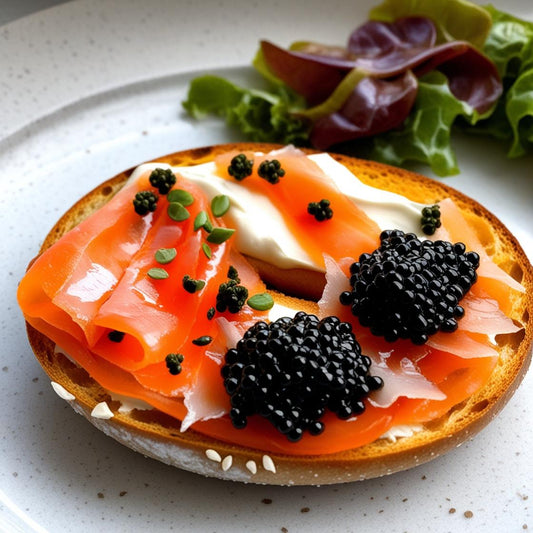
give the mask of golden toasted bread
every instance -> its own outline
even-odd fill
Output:
[[[180,433],[180,422],[156,410],[134,410],[128,413],[118,412],[119,404],[84,371],[64,355],[56,351],[54,343],[32,327],[28,325],[29,340],[37,358],[52,381],[60,385],[59,390],[78,413],[82,414],[97,427],[118,441],[143,454],[187,470],[219,478],[269,484],[326,484],[371,478],[406,469],[433,459],[472,437],[493,419],[509,399],[521,381],[530,363],[533,332],[533,271],[522,249],[508,229],[493,215],[476,202],[444,184],[407,171],[373,162],[332,154],[333,158],[346,166],[365,183],[381,189],[398,193],[420,203],[433,204],[444,198],[452,198],[475,231],[491,258],[526,289],[524,293],[513,292],[509,317],[524,327],[517,333],[497,336],[499,361],[488,382],[467,400],[455,406],[444,416],[427,424],[420,432],[396,440],[380,439],[359,448],[323,456],[290,456],[272,452],[264,459],[265,452],[230,444],[207,437],[191,429]],[[88,194],[66,212],[46,237],[41,252],[48,248],[65,233],[108,201],[125,183],[133,170],[128,170],[107,181]],[[261,276],[280,291],[290,292],[291,286],[305,279],[311,293],[319,295],[324,283],[322,274],[300,270],[281,270],[274,265],[253,261]],[[169,155],[156,160],[174,166],[198,164],[213,160],[214,156],[227,151],[269,151],[276,147],[265,144],[240,143],[195,149]],[[312,312],[316,311],[316,302],[288,297],[279,292],[273,292],[275,300],[286,306]],[[91,416],[94,406],[105,400],[115,416],[109,419]],[[216,460],[232,457],[223,463]]]

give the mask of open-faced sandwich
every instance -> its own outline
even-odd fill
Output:
[[[441,455],[477,433],[500,411],[521,381],[529,365],[533,331],[532,268],[516,240],[495,216],[471,199],[445,185],[404,170],[342,156],[260,144],[230,144],[171,154],[111,178],[79,201],[54,226],[20,284],[17,296],[28,325],[30,344],[58,394],[102,431],[137,451],[184,469],[219,478],[270,484],[326,484],[369,478],[406,469]]]

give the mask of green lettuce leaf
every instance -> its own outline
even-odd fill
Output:
[[[533,149],[533,23],[522,20],[499,10],[490,5],[485,7],[493,19],[492,28],[484,47],[484,51],[494,62],[503,81],[504,92],[491,116],[479,122],[473,127],[463,121],[457,123],[461,128],[471,133],[491,136],[500,140],[511,139],[511,146],[508,152],[508,157],[518,157]]]
[[[493,60],[503,80],[509,78],[513,79],[524,70],[533,67],[533,24],[498,10],[489,4],[485,9],[490,13],[493,22],[491,30],[486,40],[483,51]]]
[[[482,48],[491,28],[491,16],[487,10],[466,0],[384,0],[381,4],[373,8],[369,14],[369,19],[391,22],[401,17],[419,15],[431,18],[436,25],[439,42],[458,40],[468,41],[478,48]]]
[[[513,141],[510,149],[508,153],[508,157],[518,157],[524,155],[533,149],[533,69],[528,69],[518,77],[516,81],[509,90],[506,95],[506,112],[512,128],[513,136]]]
[[[442,176],[457,174],[459,170],[455,154],[450,144],[451,128],[458,116],[463,116],[469,123],[473,123],[480,118],[476,111],[464,102],[457,100],[449,90],[446,77],[442,73],[432,72],[419,81],[419,91],[412,111],[401,129],[381,134],[373,138],[373,148],[370,153],[370,158],[397,166],[402,166],[416,162],[429,165],[435,174]]]
[[[191,116],[200,119],[207,115],[212,114],[225,118],[228,126],[237,128],[244,133],[246,137],[253,141],[260,142],[275,142],[300,146],[308,144],[310,126],[308,122],[297,116],[294,112],[304,108],[304,101],[283,85],[276,85],[272,92],[242,88],[223,78],[210,75],[205,75],[192,80],[189,87],[187,98],[182,104]]]

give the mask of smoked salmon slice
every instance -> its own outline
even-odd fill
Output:
[[[357,257],[363,252],[375,249],[379,244],[379,226],[340,191],[319,166],[300,151],[291,147],[287,147],[281,150],[261,155],[246,153],[254,162],[253,171],[249,177],[241,181],[241,185],[271,200],[272,204],[277,207],[286,225],[316,265],[324,267],[324,252],[337,260],[347,256]],[[258,175],[258,169],[264,161],[278,160],[285,174],[274,186]],[[329,220],[322,222],[317,221],[307,210],[310,203],[319,201],[323,199],[329,200],[334,216]],[[219,175],[227,179],[233,179],[227,172],[232,158],[239,152],[230,152],[219,156],[215,160]]]

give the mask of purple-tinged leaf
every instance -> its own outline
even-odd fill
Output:
[[[417,77],[437,69],[448,77],[450,89],[456,98],[465,101],[480,113],[488,111],[502,93],[501,82],[495,65],[468,42],[454,41],[435,46],[436,32],[432,21],[423,17],[406,17],[391,23],[372,21],[366,23],[352,33],[345,53],[337,47],[326,47],[310,43],[301,45],[293,50],[285,50],[267,41],[261,43],[263,56],[269,69],[286,84],[303,97],[311,107],[322,103],[328,98],[350,70],[357,68],[375,78],[393,78],[411,69]]]
[[[448,84],[453,95],[458,99],[466,102],[479,113],[483,113],[489,110],[502,94],[503,90],[500,76],[494,63],[475,48],[469,47],[465,52],[441,64],[438,69],[448,78]]]
[[[397,20],[393,23],[370,21],[357,28],[351,35],[348,42],[347,50],[358,58],[376,58],[391,54],[401,50],[418,49],[425,49],[433,47],[436,41],[436,30],[432,21],[425,17],[406,17]]]
[[[416,98],[418,83],[412,72],[407,71],[403,75],[393,79],[387,79],[365,78],[357,85],[340,110],[317,120],[313,126],[310,137],[312,145],[319,149],[324,150],[337,143],[377,134],[400,126],[409,114]]]
[[[325,100],[343,79],[347,72],[353,68],[353,61],[337,57],[312,55],[296,51],[285,50],[268,41],[261,41],[261,50],[267,65],[271,72],[300,95],[304,97],[309,105],[313,106]]]

